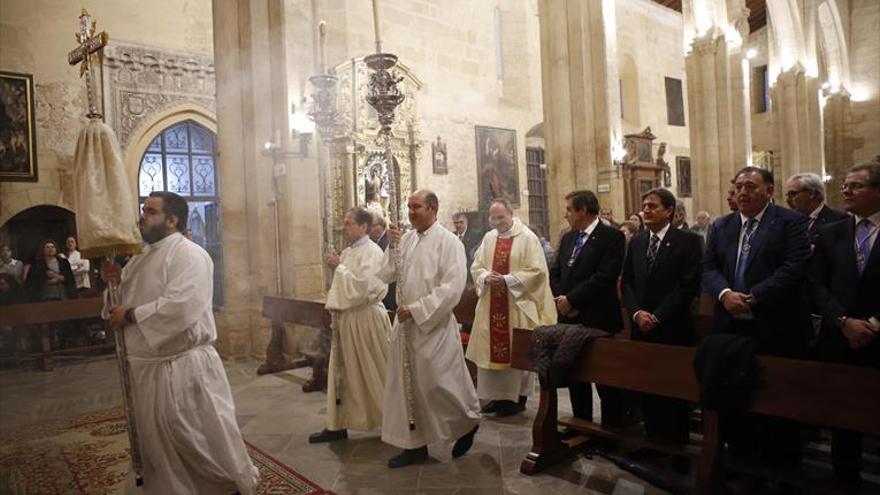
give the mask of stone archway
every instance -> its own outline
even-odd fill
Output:
[[[68,209],[52,205],[37,205],[23,210],[14,215],[0,227],[0,244],[9,244],[15,258],[26,262],[34,258],[40,243],[44,240],[50,239],[55,241],[57,246],[63,246],[66,238],[71,235],[76,236],[76,227],[75,214]]]

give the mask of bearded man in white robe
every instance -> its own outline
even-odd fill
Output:
[[[457,237],[437,221],[439,202],[435,193],[421,189],[408,198],[409,217],[413,230],[403,234],[397,225],[389,225],[391,249],[387,250],[376,283],[397,282],[398,304],[393,330],[383,404],[382,441],[406,450],[389,460],[388,467],[396,468],[427,460],[429,443],[455,441],[452,451],[453,459],[462,456],[471,448],[480,418],[479,402],[464,360],[458,324],[453,314],[465,287],[466,275],[464,247]],[[412,404],[407,402],[404,362],[408,355],[411,364]],[[410,429],[409,416],[411,406],[415,429]],[[399,271],[396,261],[398,255],[400,259]]]
[[[534,386],[534,373],[510,368],[514,328],[532,329],[540,325],[556,324],[556,308],[549,282],[549,274],[542,246],[537,236],[513,216],[513,208],[507,199],[494,199],[489,208],[490,222],[493,229],[484,236],[482,243],[476,251],[471,271],[478,297],[474,321],[466,355],[478,367],[477,390],[480,400],[488,402],[482,411],[500,417],[513,415],[525,410],[525,404]]]
[[[309,436],[309,443],[321,443],[347,438],[347,429],[369,431],[381,426],[383,393],[387,364],[391,326],[388,314],[382,302],[388,287],[370,281],[381,265],[384,255],[382,249],[369,239],[368,233],[374,216],[363,208],[353,208],[344,215],[343,236],[352,244],[339,255],[329,253],[324,260],[334,273],[325,308],[331,312],[333,336],[331,346],[328,376],[326,428]]]
[[[205,250],[182,235],[186,228],[188,206],[183,198],[171,192],[153,192],[145,201],[139,223],[142,236],[148,244],[142,254],[133,257],[123,269],[107,261],[102,265],[101,274],[105,281],[112,279],[120,282],[121,304],[110,309],[106,293],[103,315],[112,330],[125,332],[131,376],[133,404],[143,460],[143,487],[135,487],[131,475],[126,492],[137,494],[252,494],[258,483],[259,473],[249,458],[236,421],[232,395],[220,357],[212,345],[217,336],[212,308],[213,262]]]

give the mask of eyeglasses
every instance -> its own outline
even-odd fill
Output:
[[[788,191],[784,194],[787,198],[791,198],[795,197],[802,192],[804,192],[808,190],[806,189],[801,189],[799,190],[794,190]]]

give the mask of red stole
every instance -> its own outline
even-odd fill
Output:
[[[510,350],[510,332],[508,290],[504,288],[497,288],[492,285],[490,295],[490,326],[490,363],[509,364],[511,360]],[[493,257],[492,270],[502,275],[509,274],[510,266],[510,257],[513,237],[497,238]]]

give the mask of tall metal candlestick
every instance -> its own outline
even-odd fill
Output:
[[[369,76],[367,102],[377,111],[380,128],[377,139],[384,144],[387,170],[386,174],[389,196],[390,222],[400,226],[400,208],[398,198],[398,175],[393,156],[393,125],[395,117],[395,110],[405,98],[398,85],[404,79],[393,70],[399,60],[396,55],[382,52],[378,4],[378,0],[373,0],[374,25],[377,53],[365,57],[365,63],[373,71]],[[403,357],[403,374],[404,390],[409,430],[416,430],[411,351],[407,329],[403,329],[399,334],[404,348]],[[391,248],[397,274],[397,301],[402,301],[402,289],[405,285],[406,270],[399,250],[396,246]],[[401,325],[412,325],[410,321]]]

